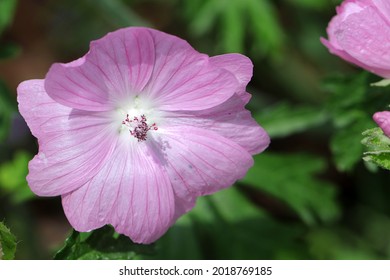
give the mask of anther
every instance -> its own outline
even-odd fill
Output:
[[[127,113],[126,117],[122,123],[124,125],[129,128],[130,135],[131,135],[138,139],[138,142],[145,141],[147,138],[147,132],[150,130],[158,130],[156,123],[151,124],[153,125],[148,125],[147,123],[147,119],[145,115],[141,115],[141,117],[134,116],[133,119],[130,119],[128,114]]]

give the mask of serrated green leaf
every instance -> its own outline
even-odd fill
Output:
[[[263,111],[255,115],[254,117],[262,126],[272,138],[276,138],[288,136],[292,134],[301,132],[322,124],[326,121],[328,117],[324,111],[314,107],[304,106],[293,106],[287,103],[280,103]]]
[[[364,155],[363,160],[370,162],[372,162],[381,167],[385,169],[390,170],[390,151],[386,152],[387,151],[384,151],[380,152],[366,152]]]
[[[380,128],[375,128],[367,130],[363,133],[363,137],[362,144],[366,146],[368,151],[364,153],[363,159],[366,161],[371,162],[385,169],[390,170],[390,140],[383,132]]]
[[[305,251],[298,242],[293,241],[302,233],[304,229],[294,224],[282,224],[269,217],[265,211],[256,206],[236,187],[232,187],[218,192],[212,195],[198,198],[196,207],[188,213],[194,225],[193,227],[199,239],[198,243],[203,245],[204,258],[211,259],[254,259],[305,258]],[[268,238],[273,235],[273,239]]]
[[[185,215],[156,243],[157,255],[152,257],[160,259],[247,259],[303,258],[306,256],[305,249],[297,242],[293,242],[305,229],[294,224],[284,225],[273,220],[261,209],[257,207],[236,187],[231,187],[208,196],[198,198],[195,208]],[[275,236],[273,240],[268,239],[270,235]]]
[[[369,117],[363,116],[357,119],[353,118],[354,122],[350,125],[336,131],[331,140],[330,146],[332,151],[337,168],[340,171],[351,171],[354,167],[361,159],[362,155],[363,155],[364,147],[359,139],[361,138],[361,131],[362,131],[373,125],[373,121]]]
[[[334,186],[328,182],[319,180],[315,176],[325,170],[326,166],[326,162],[321,158],[312,155],[304,154],[283,154],[283,155],[268,153],[264,153],[254,157],[256,163],[248,172],[241,182],[264,191],[276,197],[294,209],[304,222],[310,225],[316,224],[317,219],[326,222],[333,221],[339,217],[340,211],[336,198],[336,190]]]
[[[5,225],[1,222],[0,223],[0,259],[9,260],[14,259],[15,254],[16,250],[16,239],[15,237]]]
[[[26,179],[28,172],[28,162],[32,159],[32,155],[30,153],[23,151],[17,151],[12,161],[4,163],[0,166],[0,186],[5,192],[10,194],[12,199],[16,203],[22,202],[35,196],[34,195],[28,186]]]
[[[361,138],[361,132],[374,125],[370,114],[376,111],[385,104],[388,98],[385,91],[381,88],[373,88],[369,86],[369,81],[370,75],[366,72],[362,72],[361,74],[350,77],[339,77],[328,81],[327,87],[331,94],[329,101],[327,106],[336,129],[334,134],[331,139],[330,146],[334,157],[333,158],[338,170],[343,171],[352,171],[363,155],[364,147],[356,140]],[[381,164],[385,164],[382,157],[366,155],[365,161],[371,158]]]
[[[352,109],[356,110],[358,106],[366,101],[366,96],[368,84],[368,78],[369,74],[363,71],[361,74],[351,77],[347,77],[343,76],[330,78],[325,83],[325,87],[331,94],[327,106],[328,110],[332,113],[336,123],[338,118],[343,116],[345,114],[349,114],[349,110]]]
[[[1,0],[0,3],[0,35],[4,30],[11,22],[13,18],[17,2],[16,0]]]
[[[149,255],[154,254],[154,245],[145,245],[135,244],[126,236],[117,234],[111,226],[106,226],[102,228],[88,233],[80,233],[76,231],[73,231],[69,238],[65,242],[64,246],[54,257],[54,259],[73,260],[98,260],[143,259],[145,255]]]

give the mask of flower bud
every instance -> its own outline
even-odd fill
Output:
[[[383,131],[386,136],[390,137],[390,111],[381,111],[383,112],[378,112],[373,115],[373,118],[374,120]]]

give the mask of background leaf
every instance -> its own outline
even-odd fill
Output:
[[[134,259],[141,259],[143,255],[151,254],[154,251],[153,246],[141,245],[133,243],[127,236],[117,234],[110,225],[102,228],[89,233],[80,233],[76,231],[73,231],[66,241],[64,247],[55,255],[54,259],[73,260],[110,260],[125,259],[129,260]]]
[[[247,38],[252,38],[255,43],[250,45],[253,56],[264,56],[269,53],[274,59],[280,55],[284,40],[284,34],[278,20],[278,16],[273,4],[268,0],[233,0],[229,1],[219,0],[204,0],[200,1],[183,1],[185,13],[190,17],[190,22],[189,27],[195,36],[202,37],[209,35],[215,28],[218,25],[221,31],[216,37],[215,45],[223,52],[245,52]],[[192,2],[198,2],[196,5]]]
[[[300,242],[296,243],[291,241],[295,239],[302,233],[303,229],[299,224],[286,224],[280,223],[274,220],[266,213],[251,203],[246,196],[236,187],[232,187],[209,196],[200,197],[195,208],[181,219],[185,219],[188,227],[187,233],[189,234],[180,239],[184,241],[186,237],[193,235],[191,242],[198,246],[195,254],[190,257],[195,258],[200,256],[204,259],[264,259],[287,258],[299,258],[305,256],[305,250]],[[156,245],[160,252],[164,252],[170,248],[161,246],[165,242],[164,240],[173,238],[172,234],[180,227],[180,220]],[[177,252],[176,257],[183,258],[189,254],[183,250],[181,252]],[[275,236],[269,239],[271,233]]]
[[[4,30],[11,22],[13,18],[14,13],[16,8],[17,2],[16,0],[3,0],[1,1],[0,2],[0,35],[2,34]]]
[[[26,177],[28,173],[28,162],[32,159],[32,155],[30,153],[23,151],[18,151],[12,161],[7,162],[0,165],[0,185],[1,189],[10,194],[14,202],[17,203],[27,200],[35,196],[30,189],[27,184]]]
[[[12,98],[12,96],[9,90],[3,81],[0,80],[0,140],[4,140],[7,137],[11,122],[13,115],[16,111],[16,100]]]
[[[331,183],[320,180],[315,177],[326,170],[326,163],[322,158],[307,154],[279,154],[267,153],[253,157],[255,160],[255,165],[240,182],[259,189],[268,193],[284,202],[297,212],[303,221],[310,225],[316,224],[318,219],[324,222],[333,221],[339,217],[340,211],[336,198],[336,189]]]
[[[294,106],[285,102],[267,108],[254,116],[254,117],[262,126],[265,129],[272,139],[283,137],[302,132],[314,127],[316,127],[324,123],[328,118],[324,110],[310,106]]]
[[[1,222],[0,223],[0,259],[9,260],[13,259],[15,254],[16,248],[16,239],[7,227]]]

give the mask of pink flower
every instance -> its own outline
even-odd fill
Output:
[[[375,121],[382,130],[386,136],[390,137],[390,111],[383,111],[381,112],[376,112],[373,116],[374,121]]]
[[[363,68],[385,78],[390,78],[390,0],[345,0],[337,9],[337,15],[331,20],[327,29],[329,41],[321,37],[322,43],[328,48],[330,52],[340,57],[345,60]]]
[[[269,145],[269,136],[252,118],[250,112],[243,108],[251,96],[244,90],[252,75],[252,63],[247,57],[237,54],[229,54],[212,57],[198,53],[184,40],[155,30],[143,28],[127,28],[110,33],[101,39],[91,43],[90,50],[84,57],[70,63],[53,65],[44,80],[30,80],[21,83],[18,88],[19,109],[39,144],[39,152],[29,164],[28,182],[32,190],[39,196],[62,196],[63,208],[70,223],[77,231],[88,231],[110,224],[137,243],[151,243],[163,235],[176,219],[193,207],[198,196],[210,194],[233,184],[237,179],[242,178],[253,163],[252,155],[263,151]]]

